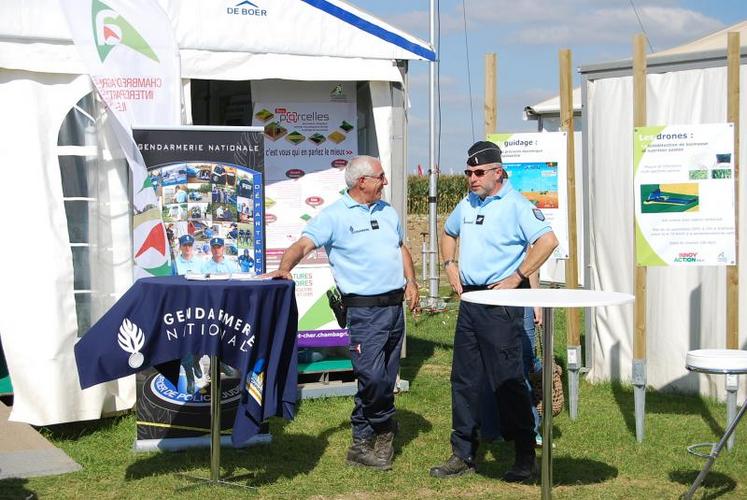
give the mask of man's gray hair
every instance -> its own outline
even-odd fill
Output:
[[[348,188],[353,188],[356,184],[358,179],[364,176],[370,175],[374,175],[376,163],[380,163],[378,159],[370,156],[362,155],[352,158],[345,169],[345,181]]]

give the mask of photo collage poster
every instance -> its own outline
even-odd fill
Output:
[[[174,274],[215,272],[216,267],[210,263],[213,259],[226,261],[220,269],[224,272],[261,274],[265,271],[263,208],[263,186],[264,166],[260,131],[200,128],[199,130],[139,130],[137,140],[150,174],[150,180],[156,191],[170,247]],[[179,238],[188,234],[194,239],[190,256],[179,255],[186,250],[180,249]],[[210,241],[219,237],[224,243],[221,255],[215,255],[216,249],[211,248]],[[176,146],[168,141],[180,141]]]

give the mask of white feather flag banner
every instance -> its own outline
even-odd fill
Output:
[[[130,166],[133,191],[133,253],[135,264],[135,278],[156,275],[170,274],[171,270],[167,239],[155,192],[143,160],[132,138],[131,130],[132,126],[177,125],[181,123],[181,87],[178,50],[169,19],[155,0],[60,0],[72,37],[96,89],[115,120],[111,120],[117,138]]]

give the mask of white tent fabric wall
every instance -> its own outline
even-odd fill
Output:
[[[0,137],[4,137],[0,154],[10,179],[0,198],[0,210],[12,222],[6,230],[17,228],[17,234],[11,234],[0,247],[0,259],[7,264],[3,271],[3,286],[0,292],[0,333],[14,387],[13,420],[39,425],[57,422],[100,418],[101,412],[130,408],[134,401],[134,382],[129,378],[80,391],[73,349],[77,336],[76,307],[73,291],[73,265],[63,195],[57,144],[60,125],[68,112],[80,98],[92,90],[88,76],[52,75],[0,69],[0,109],[6,110],[0,118]],[[113,184],[110,192],[113,217],[104,215],[98,224],[105,229],[108,224],[129,235],[129,217],[120,215],[122,194],[126,203],[128,193],[115,194],[117,184],[123,185],[115,170],[109,169],[100,178],[101,182]],[[105,301],[109,298],[118,266],[114,265],[110,274],[97,276],[96,286],[106,297],[97,297]],[[23,207],[34,207],[30,217],[21,216]],[[123,257],[111,252],[112,265]],[[103,185],[100,192],[105,193],[110,187]],[[123,260],[129,265],[129,254]]]
[[[393,173],[392,164],[393,120],[393,113],[391,89],[391,84],[388,82],[370,82],[370,90],[377,141],[378,151],[378,155],[385,173],[390,182],[385,188],[384,193],[384,199],[392,203],[392,177]]]
[[[632,77],[588,79],[586,84],[587,142],[590,208],[588,216],[588,235],[590,242],[591,287],[599,289],[634,293],[632,130]],[[690,373],[685,369],[685,353],[695,348],[725,348],[726,288],[725,269],[721,267],[648,267],[647,322],[647,383],[655,388],[694,392],[724,398],[724,378]],[[726,122],[726,67],[702,69],[689,69],[649,75],[647,82],[647,123],[652,125]],[[633,306],[600,308],[592,312],[593,363],[588,376],[591,381],[631,380],[633,324]],[[744,306],[747,289],[745,230],[747,226],[747,182],[742,168],[740,198],[740,276],[739,347],[747,348],[747,310]],[[743,165],[747,154],[747,127],[742,121],[740,138],[740,157]],[[747,117],[747,96],[741,92],[740,117]],[[741,82],[747,82],[747,66],[741,65]]]

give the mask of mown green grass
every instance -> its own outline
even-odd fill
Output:
[[[397,396],[398,415],[402,429],[395,442],[396,452],[394,469],[386,473],[347,467],[343,459],[350,439],[348,419],[352,406],[351,398],[335,398],[301,401],[295,421],[288,423],[276,418],[271,424],[273,443],[242,450],[222,449],[223,474],[243,476],[239,483],[255,488],[196,486],[176,473],[209,476],[209,450],[140,455],[131,451],[135,432],[134,416],[45,428],[44,434],[84,467],[80,472],[51,477],[0,481],[0,498],[25,498],[34,494],[40,498],[244,498],[539,498],[540,486],[506,484],[499,479],[512,460],[512,447],[502,442],[481,447],[479,474],[450,480],[435,480],[428,476],[428,468],[449,457],[450,409],[449,376],[456,308],[453,302],[446,313],[409,320],[407,357],[402,364],[402,377],[410,382],[410,391]],[[590,384],[582,381],[579,419],[573,423],[565,412],[554,419],[554,492],[558,498],[676,498],[685,491],[704,462],[687,454],[685,447],[695,442],[714,441],[722,433],[725,419],[725,406],[699,397],[649,392],[647,398],[646,440],[641,445],[635,442],[632,387],[616,384]],[[742,424],[734,451],[722,453],[699,495],[709,498],[747,498],[747,428]],[[562,313],[556,318],[556,358],[564,365],[564,319]]]

